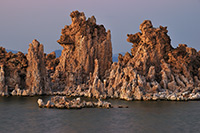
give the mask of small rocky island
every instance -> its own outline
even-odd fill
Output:
[[[127,41],[132,43],[131,53],[126,53],[123,57],[120,53],[118,57],[118,62],[112,62],[112,51],[111,34],[110,30],[106,30],[103,25],[97,25],[95,17],[86,18],[83,12],[73,11],[70,15],[72,21],[71,25],[66,25],[62,30],[60,38],[57,42],[63,47],[62,53],[60,57],[56,58],[55,52],[48,54],[44,54],[43,45],[34,39],[29,45],[28,53],[25,56],[21,51],[16,54],[6,52],[5,48],[0,47],[0,96],[23,96],[46,95],[59,95],[75,97],[87,97],[99,99],[105,99],[110,98],[128,100],[128,101],[137,100],[170,100],[175,101],[200,100],[200,53],[193,48],[189,48],[186,44],[181,44],[176,48],[171,47],[171,40],[167,33],[168,33],[167,27],[162,26],[155,28],[150,20],[146,20],[141,24],[139,28],[141,32],[127,35]],[[38,102],[40,107],[63,106],[58,104],[64,102],[66,108],[73,108],[73,103],[78,101],[78,107],[86,107],[92,105],[97,108],[99,103],[88,103],[77,99],[70,101],[63,97],[56,96],[45,105],[40,99]],[[110,103],[102,103],[100,107],[111,107]],[[51,106],[49,102],[53,103]]]
[[[50,99],[52,100],[48,100],[48,101],[45,105],[42,99],[38,99],[38,101],[37,101],[40,108],[50,108],[67,109],[73,109],[90,108],[107,108],[105,109],[113,108],[113,107],[110,102],[103,101],[100,99],[98,99],[98,102],[94,102],[90,101],[86,102],[85,100],[81,100],[81,98],[79,97],[71,100],[69,99],[65,96],[55,96]],[[120,105],[117,107],[121,108],[126,107],[127,109],[127,106],[124,106]]]

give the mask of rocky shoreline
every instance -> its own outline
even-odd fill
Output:
[[[62,54],[57,59],[54,51],[48,55],[44,53],[43,45],[35,39],[29,45],[28,53],[25,56],[21,51],[15,54],[6,52],[5,48],[0,47],[0,96],[24,96],[47,95],[60,95],[74,97],[86,97],[100,99],[120,99],[130,101],[138,100],[149,101],[165,100],[172,101],[177,101],[200,100],[200,50],[198,53],[194,48],[190,48],[185,44],[179,44],[177,48],[171,47],[171,40],[167,33],[168,33],[167,27],[162,26],[155,28],[150,20],[146,20],[141,24],[139,28],[141,32],[134,34],[127,34],[127,41],[132,43],[131,53],[126,53],[123,57],[120,53],[118,57],[118,62],[112,62],[112,54],[111,31],[106,29],[103,25],[97,25],[95,16],[86,19],[84,12],[74,11],[70,14],[72,21],[71,25],[67,25],[62,29],[60,38],[57,42],[63,47]]]
[[[99,95],[99,92],[98,94],[90,93],[89,90],[84,90],[86,91],[75,92],[71,93],[71,92],[62,91],[54,92],[47,94],[43,94],[38,96],[59,96],[74,97],[81,97],[99,99],[105,99],[103,100],[110,99],[116,99],[128,101],[185,101],[200,100],[200,93],[198,92],[195,93],[195,91],[192,92],[188,90],[188,91],[181,92],[175,93],[171,91],[154,93],[147,93],[146,95],[142,92],[140,92],[138,93],[143,95],[135,95],[135,98],[131,98],[125,95],[126,96],[122,95],[115,96],[117,95],[111,96],[110,96],[104,93],[104,95]],[[23,91],[17,90],[17,92],[13,90],[12,94],[4,93],[0,95],[5,97],[12,96],[21,96],[23,97],[36,96],[38,95],[29,95]],[[137,99],[137,97],[140,97],[140,99]]]

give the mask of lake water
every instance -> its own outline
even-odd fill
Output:
[[[0,133],[9,132],[31,132],[38,133],[36,132],[63,133],[65,132],[70,133],[77,133],[81,132],[92,133],[101,132],[99,133],[114,132],[119,132],[127,133],[132,132],[136,133],[151,132],[163,132],[161,133],[176,132],[200,132],[200,101],[179,102],[165,101],[134,101],[130,102],[118,100],[108,100],[114,105],[118,105],[120,104],[129,106],[129,108],[114,108],[108,109],[86,108],[79,110],[54,109],[38,108],[37,100],[40,97],[0,97]],[[46,102],[51,97],[42,97]]]

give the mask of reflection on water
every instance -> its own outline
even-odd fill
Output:
[[[180,102],[175,102],[163,101],[153,102],[137,101],[129,102],[117,100],[109,100],[113,105],[117,105],[121,104],[130,106],[128,108],[119,108],[105,109],[87,108],[79,110],[70,110],[48,109],[44,109],[38,108],[36,101],[37,101],[38,97],[0,97],[0,132],[68,132],[73,133],[82,132],[92,132],[90,133],[99,132],[165,132],[200,132],[200,101]],[[48,97],[41,97],[46,101],[50,98]]]

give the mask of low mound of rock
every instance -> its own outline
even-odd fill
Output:
[[[90,101],[86,102],[85,100],[81,100],[81,98],[72,99],[72,100],[69,99],[65,96],[54,96],[56,97],[52,97],[51,100],[49,100],[45,105],[42,99],[38,99],[38,101],[37,102],[39,107],[51,108],[66,109],[73,109],[90,108],[108,108],[106,109],[112,108],[112,107],[111,103],[98,99],[98,102],[94,102]]]

